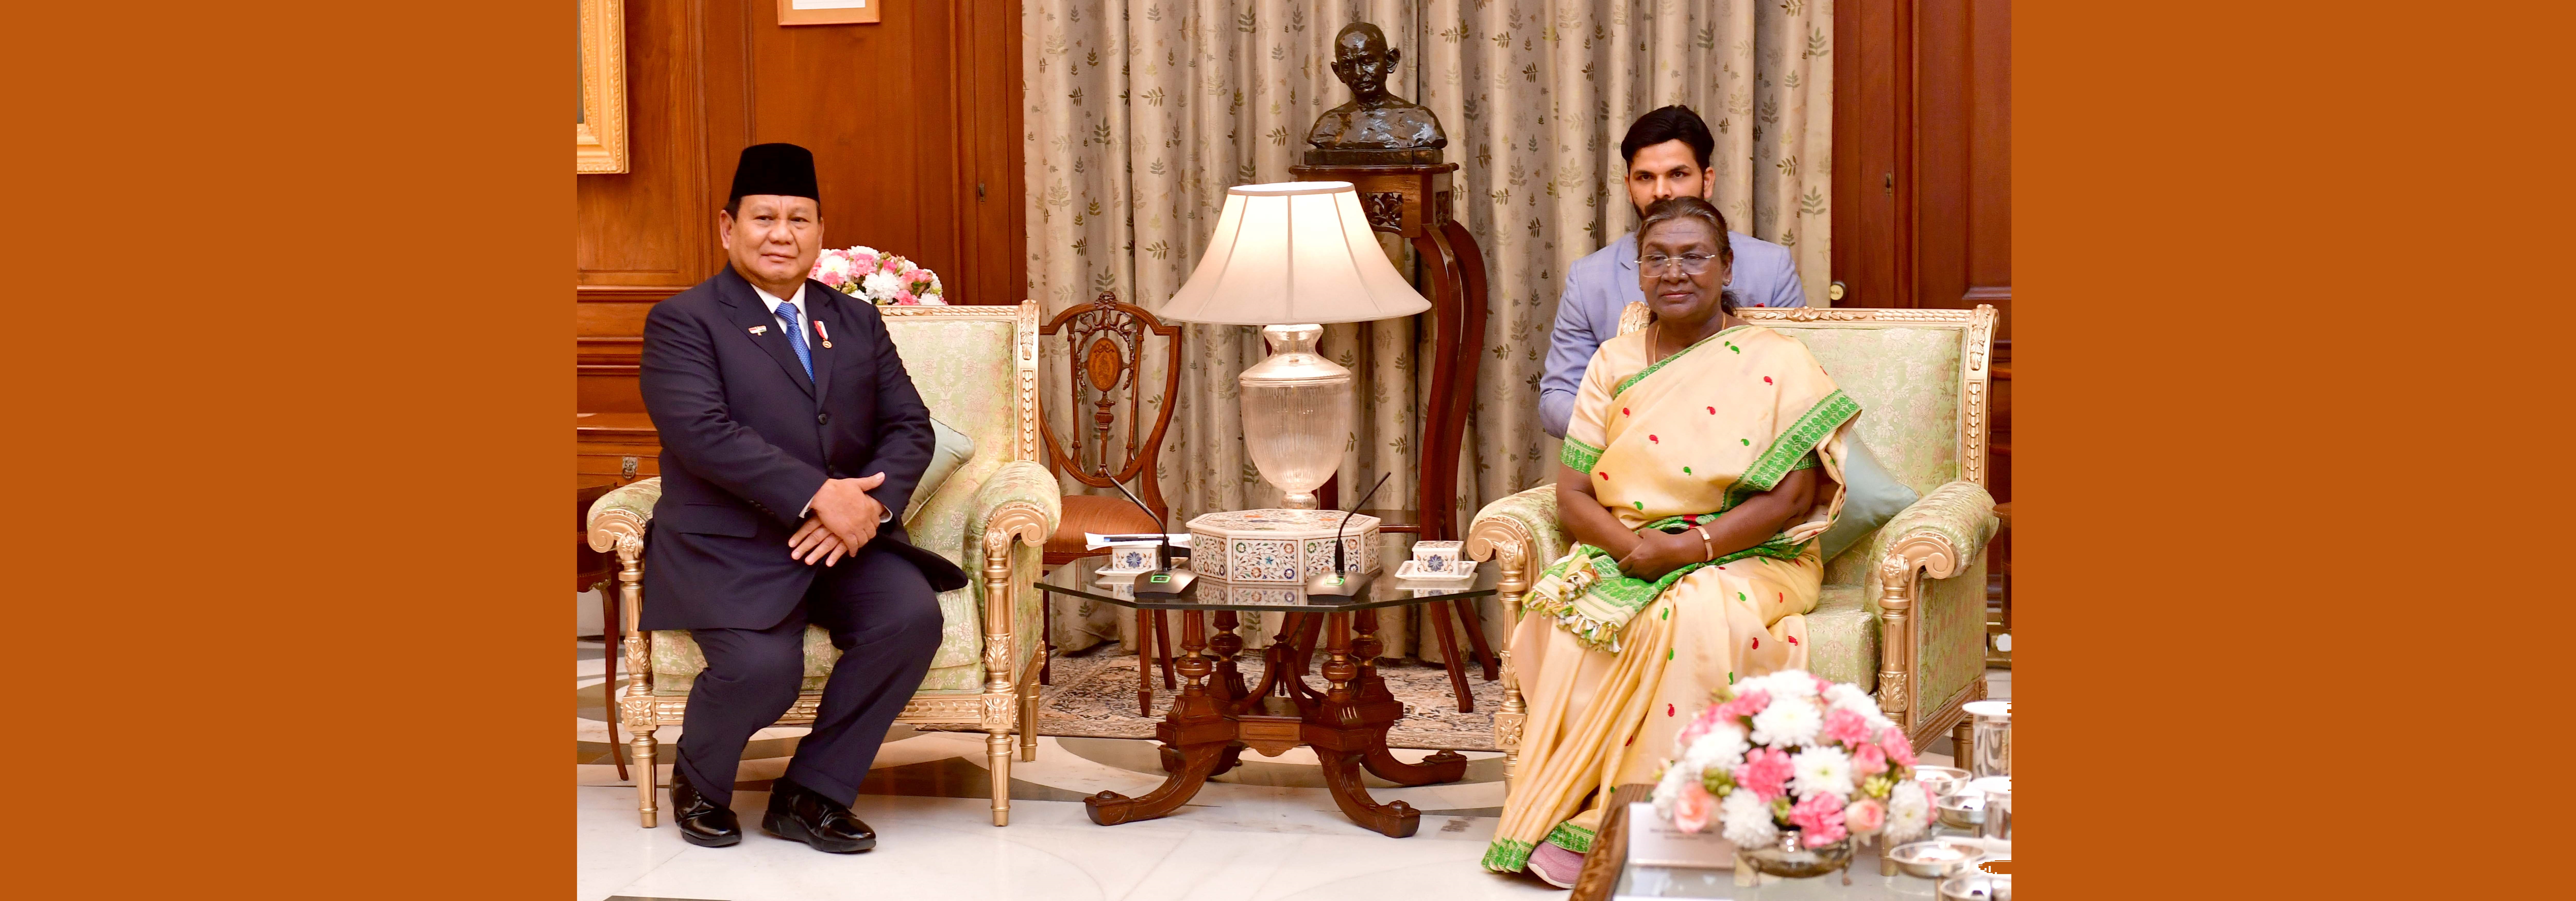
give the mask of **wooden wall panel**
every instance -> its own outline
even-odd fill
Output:
[[[890,0],[879,24],[781,27],[774,0],[627,0],[630,118],[635,155],[629,174],[578,176],[575,334],[580,411],[599,413],[641,412],[633,384],[642,323],[652,304],[709,277],[725,261],[714,223],[742,146],[788,140],[816,151],[827,246],[868,245],[903,254],[939,272],[951,303],[1017,303],[1026,289],[1025,236],[1019,221],[1018,6],[1003,0]]]
[[[700,58],[695,41],[696,19],[702,12],[699,0],[626,0],[630,158],[629,173],[577,176],[577,285],[686,285],[702,279],[715,241],[712,223],[687,214],[702,205],[705,149],[700,119]]]
[[[2003,315],[2002,338],[2010,335],[2010,0],[1847,0],[1836,10],[1835,185],[1833,278],[1846,286],[1842,306],[1963,307],[1993,303]]]

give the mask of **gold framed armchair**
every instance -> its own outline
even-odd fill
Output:
[[[1035,760],[1036,671],[1046,652],[1039,626],[1042,598],[1033,588],[1043,547],[1061,519],[1058,483],[1040,461],[1037,439],[1037,304],[1024,302],[1017,306],[881,307],[891,335],[931,415],[975,440],[976,452],[906,519],[915,543],[955,561],[971,575],[969,587],[940,595],[944,635],[930,670],[897,722],[975,728],[987,734],[994,826],[1007,825],[1014,734],[1018,760]],[[657,825],[655,728],[683,722],[690,687],[706,662],[686,630],[639,633],[644,539],[661,486],[656,477],[622,487],[596,501],[587,515],[590,547],[616,554],[626,641],[617,715],[631,736],[641,823],[646,829]],[[836,654],[822,628],[807,632],[803,692],[780,724],[810,723]]]
[[[1986,489],[1988,370],[1996,311],[1984,304],[1972,309],[1740,309],[1741,317],[1799,339],[1864,411],[1854,427],[1884,468],[1922,497],[1827,564],[1817,608],[1807,614],[1811,672],[1875,691],[1878,702],[1918,746],[1953,726],[1964,729],[1961,705],[1984,697],[1985,544],[1995,531],[1994,501]],[[1481,509],[1470,525],[1465,551],[1473,559],[1497,561],[1507,623],[1517,624],[1520,601],[1538,570],[1564,553],[1552,482],[1495,501]],[[1503,667],[1505,698],[1495,720],[1497,746],[1506,752],[1506,778],[1514,772],[1526,713],[1508,652]],[[1631,304],[1621,331],[1643,327],[1642,304]]]

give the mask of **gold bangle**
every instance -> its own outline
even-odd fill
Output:
[[[1710,538],[1705,531],[1705,525],[1694,526],[1693,530],[1703,539],[1704,554],[1703,561],[1714,559],[1713,545]]]

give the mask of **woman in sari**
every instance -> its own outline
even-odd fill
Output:
[[[1820,592],[1822,562],[1815,543],[1841,505],[1842,428],[1860,411],[1796,340],[1737,318],[1725,291],[1733,260],[1723,216],[1705,200],[1684,196],[1651,205],[1638,229],[1639,275],[1653,324],[1603,343],[1588,364],[1562,448],[1557,487],[1561,525],[1578,544],[1543,570],[1527,597],[1511,646],[1527,711],[1516,778],[1483,865],[1500,872],[1528,869],[1558,887],[1570,887],[1615,785],[1653,782],[1683,724],[1733,679],[1806,665],[1804,619]]]

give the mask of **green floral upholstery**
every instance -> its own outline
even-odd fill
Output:
[[[1853,426],[1888,472],[1924,496],[1872,535],[1827,563],[1819,604],[1807,614],[1811,671],[1875,691],[1882,640],[1879,566],[1897,539],[1922,530],[1940,534],[1958,549],[1968,563],[1948,579],[1924,579],[1916,603],[1921,643],[1913,680],[1916,709],[1929,711],[1971,686],[1983,673],[1985,598],[1984,546],[1996,529],[1991,495],[1979,485],[1960,479],[1963,372],[1972,337],[1960,324],[1777,321],[1766,318],[1758,323],[1802,341],[1841,389],[1860,402],[1863,412]],[[1515,520],[1535,539],[1533,570],[1562,555],[1567,544],[1558,527],[1552,482],[1496,500],[1479,511],[1472,524],[1499,517]]]
[[[1863,411],[1855,428],[1888,473],[1921,494],[1959,478],[1958,447],[1962,333],[1957,327],[1890,327],[1860,328],[1787,322],[1763,322],[1765,326],[1803,342],[1838,387],[1861,404]]]
[[[886,324],[931,415],[974,440],[977,452],[916,509],[907,524],[914,544],[945,556],[969,574],[969,587],[940,594],[943,637],[920,691],[938,693],[981,693],[984,684],[981,538],[986,519],[996,506],[1010,500],[1030,500],[1045,512],[1045,527],[1050,535],[1060,516],[1060,498],[1053,479],[1039,463],[1010,460],[1019,440],[1015,406],[1017,352],[1023,349],[1013,319],[890,315]],[[685,695],[706,662],[686,630],[655,632],[651,652],[655,695]],[[1024,667],[1038,649],[1039,594],[1031,587],[1038,569],[1037,547],[1015,547],[1012,594],[1016,664]],[[611,492],[592,505],[592,519],[607,509],[627,509],[648,522],[659,493],[658,479],[647,479]],[[820,626],[805,634],[804,689],[819,690],[838,655]]]
[[[1877,673],[1879,625],[1864,601],[1861,587],[1854,585],[1825,585],[1822,590],[1817,606],[1806,614],[1808,644],[1809,672],[1839,682],[1850,682],[1865,690],[1875,690]]]
[[[627,511],[648,522],[661,494],[659,476],[640,480],[615,489],[595,500],[587,513],[586,522],[595,523],[604,512],[614,509]]]
[[[1535,544],[1534,559],[1527,562],[1532,573],[1565,554],[1566,546],[1558,524],[1556,495],[1553,481],[1499,499],[1481,508],[1471,522],[1479,522],[1491,518],[1506,518],[1518,521],[1533,538]]]

